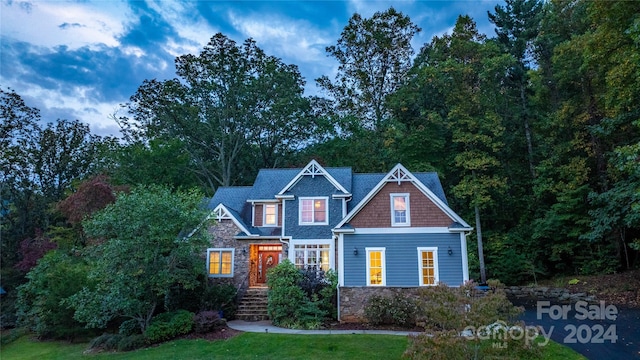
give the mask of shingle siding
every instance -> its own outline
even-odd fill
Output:
[[[344,286],[366,286],[366,247],[385,247],[386,277],[386,286],[403,287],[419,286],[418,257],[417,247],[438,247],[438,259],[439,281],[451,286],[457,286],[463,283],[463,277],[460,234],[438,233],[430,234],[344,234]],[[354,248],[358,248],[358,255],[353,255]],[[453,255],[448,255],[449,246],[453,251]]]
[[[403,182],[399,185],[391,182],[385,185],[358,213],[349,223],[356,228],[374,228],[391,227],[391,209],[390,194],[395,193],[410,193],[409,205],[410,223],[412,227],[447,227],[452,224],[452,219],[439,208],[411,182]]]
[[[340,192],[323,176],[304,176],[291,188],[287,195],[294,195],[294,200],[286,200],[285,229],[285,236],[291,236],[297,239],[326,239],[332,237],[332,230],[342,219],[342,199],[332,199],[331,195]],[[328,197],[327,203],[328,209],[328,225],[299,225],[299,201],[300,197]]]

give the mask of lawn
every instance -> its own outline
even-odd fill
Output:
[[[19,359],[23,360],[68,359],[111,359],[115,360],[124,359],[142,360],[147,359],[264,359],[332,359],[399,359],[407,346],[408,341],[406,337],[389,335],[303,335],[244,333],[227,340],[212,341],[200,340],[180,340],[168,342],[155,347],[124,353],[83,354],[88,344],[70,344],[62,342],[43,342],[33,341],[27,335],[1,348],[0,355],[1,360]],[[545,349],[545,359],[585,359],[571,350],[552,342]]]

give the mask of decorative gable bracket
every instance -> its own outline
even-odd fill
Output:
[[[213,211],[210,216],[214,218],[218,221],[225,219],[232,219],[232,216],[227,212],[225,207],[223,206],[217,206]]]
[[[324,172],[322,168],[314,161],[313,161],[308,164],[308,166],[303,169],[302,173],[303,177],[305,175],[309,175],[313,178],[317,175],[324,175]]]
[[[398,164],[389,174],[386,179],[387,182],[396,182],[396,180],[399,186],[403,181],[411,181],[415,180],[413,178],[403,166]]]

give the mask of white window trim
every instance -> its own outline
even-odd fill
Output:
[[[334,243],[332,239],[314,239],[296,240],[292,239],[289,243],[289,253],[288,258],[295,266],[295,247],[298,245],[329,245],[328,252],[329,250],[329,268],[335,270],[335,252]]]
[[[207,256],[206,263],[207,273],[208,277],[223,278],[229,278],[234,276],[235,264],[235,248],[207,248]],[[231,274],[211,274],[210,269],[210,254],[213,252],[231,252]]]
[[[272,204],[263,204],[263,209],[262,213],[263,217],[262,226],[265,227],[277,227],[278,221],[278,205],[279,204],[276,203]],[[266,215],[267,217],[266,210],[267,206],[274,206],[275,210],[275,223],[273,224],[267,224],[266,221]]]
[[[367,286],[386,286],[386,248],[382,247],[377,247],[373,248],[365,247],[366,259],[366,282]],[[381,252],[382,282],[381,284],[371,284],[370,277],[370,252],[377,252]]]
[[[406,226],[411,226],[410,213],[410,193],[391,193],[390,196],[391,223],[391,225],[395,227]],[[406,205],[406,222],[401,223],[397,223],[395,219],[394,198],[404,196]]]
[[[419,286],[436,286],[439,282],[439,277],[438,254],[438,247],[417,247],[418,261],[418,270]],[[425,284],[424,279],[422,275],[422,251],[428,251],[433,252],[434,258],[434,284]]]
[[[329,221],[329,198],[327,197],[317,196],[319,197],[299,197],[298,202],[298,224],[307,226],[308,225],[328,225]],[[325,222],[302,222],[302,200],[325,200]],[[314,214],[315,216],[315,209]]]

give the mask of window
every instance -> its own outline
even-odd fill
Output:
[[[277,209],[278,205],[276,204],[265,204],[264,207],[264,211],[263,226],[277,226]]]
[[[299,209],[300,207],[299,216],[299,224],[304,225],[324,225],[328,224],[328,220],[327,203],[328,198],[324,197],[325,198],[300,198]]]
[[[439,280],[438,271],[437,247],[426,247],[424,248],[418,248],[419,271],[420,285],[423,286],[437,285]]]
[[[366,257],[367,275],[367,286],[386,286],[385,255],[385,248],[366,248],[366,252],[367,258]]]
[[[295,258],[295,266],[299,269],[303,269],[309,267],[315,267],[315,269],[320,269],[327,272],[330,268],[330,244],[294,244]]]
[[[234,253],[235,249],[230,248],[220,249],[208,249],[207,252],[208,276],[213,277],[233,277],[233,263]]]
[[[391,220],[392,226],[410,226],[409,196],[409,194],[391,194]]]

